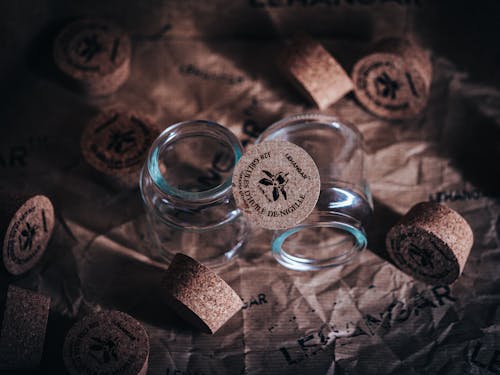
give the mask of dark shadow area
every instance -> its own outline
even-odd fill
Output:
[[[368,243],[368,249],[383,259],[393,264],[393,263],[386,249],[385,239],[388,232],[398,221],[402,216],[394,211],[390,208],[374,198],[374,214],[372,222],[367,231]]]
[[[414,22],[415,30],[422,38],[426,45],[432,49],[437,55],[442,55],[457,64],[460,70],[467,71],[474,80],[499,87],[500,83],[500,72],[498,68],[500,61],[500,45],[498,41],[500,34],[500,2],[493,0],[487,0],[479,2],[467,1],[443,0],[445,1],[426,1],[424,7]]]
[[[63,347],[66,334],[75,322],[76,321],[55,312],[51,312],[49,316],[42,359],[39,372],[41,374],[65,374],[66,372],[63,360]]]
[[[162,279],[166,270],[134,258],[133,250],[115,246],[98,244],[93,243],[86,251],[87,258],[81,266],[82,289],[86,301],[99,305],[104,308],[117,310],[125,312],[144,322],[164,329],[191,330],[175,313],[170,310],[166,304],[162,289]]]
[[[497,119],[488,116],[478,108],[479,103],[474,103],[466,98],[459,98],[459,104],[460,112],[453,117],[461,120],[455,122],[444,132],[440,149],[444,156],[451,159],[452,165],[462,172],[465,180],[470,182],[480,189],[485,195],[496,198],[500,198],[500,126]]]
[[[26,64],[27,68],[36,75],[45,79],[54,81],[69,90],[77,92],[78,90],[78,86],[61,72],[58,69],[55,63],[53,55],[53,50],[54,40],[63,27],[75,19],[76,18],[69,18],[65,19],[59,19],[52,21],[48,24],[36,35],[34,40],[32,40],[27,49]]]

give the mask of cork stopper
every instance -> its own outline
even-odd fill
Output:
[[[167,302],[172,309],[178,313],[180,317],[190,324],[203,332],[213,334],[243,307],[242,300],[230,286],[210,269],[184,254],[177,253],[174,257],[170,266],[166,272],[163,282]]]
[[[63,355],[66,368],[71,375],[102,374],[131,375],[146,375],[148,367],[149,347],[149,337],[141,324],[130,316],[122,312],[116,311],[102,311],[87,316],[75,324],[68,333],[64,342]]]
[[[84,130],[81,141],[81,151],[87,163],[97,170],[109,176],[116,178],[127,186],[136,186],[139,180],[140,170],[147,156],[149,148],[159,133],[158,127],[149,119],[132,113],[111,111],[102,113],[91,120]]]
[[[304,149],[292,143],[284,141],[268,141],[256,145],[248,149],[238,163],[233,174],[233,195],[237,205],[251,222],[257,226],[269,229],[286,229],[294,226],[307,218],[316,205],[319,197],[321,185],[319,171],[313,159]]]
[[[44,341],[50,307],[50,298],[34,292],[11,285],[8,289],[0,339],[0,370],[36,370],[40,363],[42,357]]]
[[[389,254],[396,265],[403,271],[417,279],[430,284],[450,284],[458,278],[463,270],[473,244],[473,232],[466,220],[458,213],[442,204],[434,202],[425,202],[415,205],[389,232],[386,239],[386,246]]]
[[[300,91],[308,100],[315,104],[321,109],[325,109],[335,103],[349,92],[353,90],[353,85],[351,79],[341,66],[322,45],[305,35],[300,35],[295,38],[290,45],[286,47],[279,58],[279,65],[289,79]]]
[[[406,40],[390,38],[380,41],[375,48],[374,52],[362,58],[355,64],[352,74],[355,95],[358,100],[367,110],[380,117],[393,120],[406,119],[417,116],[425,107],[428,101],[432,77],[432,66],[429,53],[417,45]]]
[[[85,93],[92,96],[100,96],[112,94],[127,80],[130,72],[131,44],[129,36],[117,26],[108,20],[87,18],[75,21],[64,28],[57,37],[54,44],[54,60],[59,69],[76,82]]]
[[[2,209],[0,215],[0,234],[3,241],[2,253],[3,261],[6,270],[13,275],[21,275],[32,269],[39,261],[43,255],[51,238],[55,222],[54,211],[51,201],[45,196],[41,195],[37,195],[29,198],[21,197],[9,198],[1,203]]]

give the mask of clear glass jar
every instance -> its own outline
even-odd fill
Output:
[[[170,261],[175,253],[182,252],[211,267],[217,266],[233,258],[242,247],[248,236],[249,226],[234,202],[231,189],[232,175],[235,166],[242,154],[242,145],[230,130],[214,122],[196,120],[178,123],[170,126],[164,130],[152,145],[141,173],[140,187],[149,222],[149,231],[157,247],[150,253],[155,258]]]
[[[311,155],[319,170],[321,182],[321,189],[319,199],[313,211],[305,221],[292,228],[275,232],[272,244],[273,255],[282,265],[295,270],[315,270],[340,265],[349,261],[367,246],[367,239],[365,230],[372,217],[373,205],[369,187],[364,177],[364,152],[361,133],[354,127],[334,117],[320,114],[302,114],[283,119],[272,125],[258,138],[257,143],[268,141],[287,141],[302,147]]]

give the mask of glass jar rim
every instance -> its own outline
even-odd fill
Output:
[[[152,144],[149,151],[147,159],[147,170],[150,175],[155,186],[162,192],[168,195],[187,201],[203,201],[217,199],[224,195],[231,189],[232,181],[232,172],[221,184],[209,189],[197,192],[193,192],[179,189],[169,184],[160,171],[159,161],[160,147],[165,145],[187,135],[198,135],[209,136],[221,140],[230,147],[234,155],[234,165],[236,165],[242,155],[243,151],[242,145],[236,136],[227,128],[215,122],[207,120],[188,120],[173,124],[164,129]]]
[[[275,122],[265,129],[256,140],[256,144],[263,142],[271,134],[286,126],[288,126],[296,122],[307,121],[315,121],[334,126],[338,128],[341,126],[353,132],[359,139],[361,148],[364,149],[363,134],[359,130],[359,129],[349,122],[341,119],[339,117],[332,115],[328,115],[315,112],[310,113],[302,113],[289,116]]]

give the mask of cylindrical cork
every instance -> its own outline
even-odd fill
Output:
[[[54,46],[54,61],[61,71],[74,80],[85,93],[92,96],[100,96],[112,94],[127,80],[130,71],[131,45],[129,36],[113,23],[107,20],[90,18],[77,20],[64,28],[56,38]]]
[[[157,125],[148,118],[131,113],[111,111],[102,113],[91,120],[84,130],[81,140],[81,151],[87,163],[100,172],[113,178],[124,186],[131,187],[137,186],[141,168],[146,158],[151,145],[159,133]]]
[[[321,109],[325,109],[340,99],[353,89],[353,85],[349,76],[341,66],[327,50],[319,43],[309,37],[304,35],[300,35],[295,38],[279,57],[279,64],[286,75],[305,97],[315,104]]]
[[[211,270],[193,259],[178,252],[174,257],[170,266],[166,272],[163,282],[167,303],[174,310],[187,322],[203,332],[213,334],[243,307],[242,300],[234,290],[223,280]]]
[[[352,77],[356,98],[366,109],[378,116],[388,119],[405,119],[417,116],[425,107],[428,101],[432,77],[432,66],[429,52],[414,43],[401,39],[390,38],[383,40],[376,45],[374,52],[360,59],[353,68]]]
[[[42,357],[44,341],[50,307],[50,298],[34,292],[10,285],[8,291],[0,338],[0,370],[36,370],[40,363]]]
[[[55,222],[54,211],[51,201],[46,196],[40,195],[36,195],[31,197],[3,197],[0,203],[0,237],[2,240],[2,251],[3,263],[7,271],[14,275],[20,275],[30,270],[36,265],[43,255],[51,238]]]
[[[450,284],[458,278],[463,270],[473,244],[473,232],[466,220],[459,214],[443,204],[432,202],[423,202],[414,206],[389,232],[386,239],[387,251],[398,268],[417,279],[430,284]]]
[[[66,337],[63,350],[63,357],[66,368],[71,375],[104,374],[129,375],[146,375],[148,367],[149,349],[149,338],[143,326],[131,316],[119,311],[103,311],[86,316],[71,328]]]

